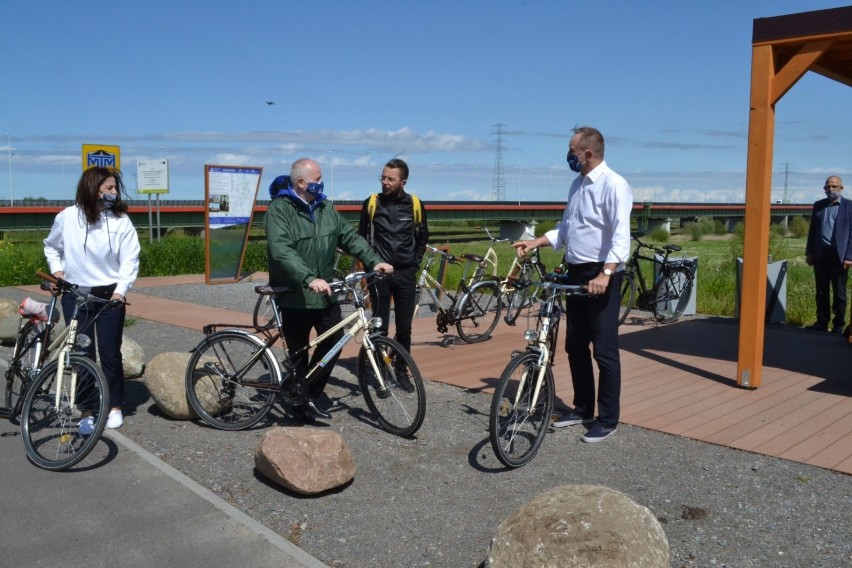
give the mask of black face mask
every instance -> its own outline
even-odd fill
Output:
[[[579,157],[576,155],[569,152],[567,155],[567,161],[571,170],[575,172],[580,173],[582,169],[583,165],[579,161]]]

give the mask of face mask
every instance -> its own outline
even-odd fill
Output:
[[[567,161],[570,169],[575,172],[580,173],[582,169],[583,165],[579,161],[579,157],[568,152],[567,157]]]
[[[309,182],[307,186],[306,191],[315,198],[319,196],[323,193],[324,187],[324,182],[314,183]]]
[[[103,206],[103,210],[109,210],[113,208],[116,204],[118,199],[118,194],[113,194],[105,193],[100,196],[100,200]]]

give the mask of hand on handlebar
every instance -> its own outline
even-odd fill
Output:
[[[589,294],[596,295],[600,295],[605,293],[610,281],[610,277],[606,276],[602,271],[594,278],[588,282],[586,286]]]
[[[332,289],[328,282],[320,278],[316,278],[308,284],[308,288],[314,292],[320,295],[332,295]]]
[[[394,270],[393,266],[384,262],[382,262],[375,265],[374,270],[383,274],[388,275],[392,274]]]

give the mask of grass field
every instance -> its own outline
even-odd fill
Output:
[[[682,245],[684,256],[698,258],[697,311],[702,314],[735,317],[736,271],[736,257],[741,254],[742,242],[735,234],[703,236],[699,241],[686,234],[674,234],[667,241]],[[139,236],[142,246],[140,276],[153,276],[204,273],[204,240],[177,231],[158,242],[148,243],[147,234]],[[804,258],[805,238],[779,237],[773,241],[774,258],[787,260],[786,314],[788,323],[798,325],[808,324],[814,320],[815,308],[812,269],[806,265]],[[41,243],[46,233],[31,231],[7,234],[0,242],[0,285],[7,286],[36,283],[35,270],[46,270]],[[483,255],[489,244],[482,227],[467,223],[431,227],[432,244],[448,246],[453,254],[471,253]],[[265,244],[260,234],[249,241],[243,266],[243,272],[266,271]],[[508,244],[498,244],[495,248],[498,258],[498,274],[505,275],[511,264],[514,251]],[[549,269],[557,266],[562,258],[560,253],[549,248],[542,250],[542,260]],[[450,266],[445,281],[448,288],[455,288],[461,275],[461,267]],[[492,234],[499,235],[499,228],[495,225],[488,227]],[[537,229],[539,234],[550,227],[540,225]],[[643,237],[644,242],[654,242],[649,238]]]

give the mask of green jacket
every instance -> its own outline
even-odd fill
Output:
[[[336,301],[336,296],[320,296],[309,289],[308,284],[318,277],[329,282],[333,280],[335,249],[339,248],[362,261],[368,269],[383,261],[345,219],[329,204],[324,201],[309,206],[300,200],[285,196],[272,200],[267,210],[264,223],[267,240],[268,267],[271,286],[279,287],[288,286],[290,291],[278,295],[279,306],[290,308],[321,309]]]

